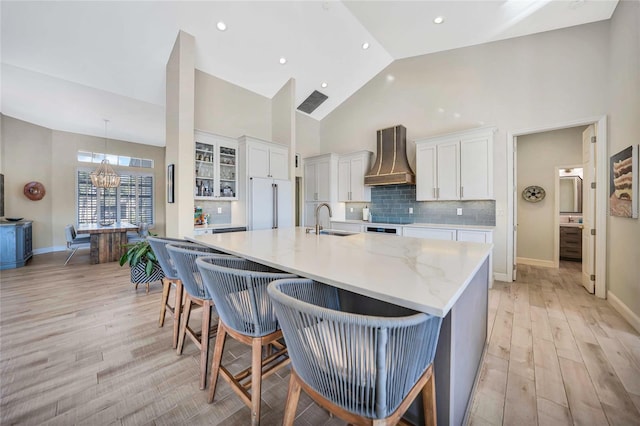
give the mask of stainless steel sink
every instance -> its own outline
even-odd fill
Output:
[[[342,236],[340,237],[347,236],[357,234],[356,232],[352,232],[339,230],[327,229],[322,229],[324,230],[320,230],[319,235],[325,235]],[[308,233],[312,234],[316,234],[314,229],[308,229]]]

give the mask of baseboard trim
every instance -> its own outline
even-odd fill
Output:
[[[508,282],[512,282],[511,278],[506,274],[504,273],[494,273],[494,279],[495,281]]]
[[[607,293],[607,300],[612,307],[626,320],[631,324],[636,331],[640,333],[640,316],[637,315],[626,305],[613,293],[609,290]]]
[[[517,257],[517,264],[524,264],[526,265],[535,266],[553,268],[558,268],[556,267],[560,266],[553,261],[528,258]]]
[[[53,246],[51,247],[47,247],[35,249],[33,250],[33,254],[36,255],[49,253],[54,252],[63,251],[67,250],[67,246]]]

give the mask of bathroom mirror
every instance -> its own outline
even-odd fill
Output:
[[[582,213],[582,178],[579,176],[561,176],[559,179],[560,213]]]

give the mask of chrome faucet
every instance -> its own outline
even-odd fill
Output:
[[[320,228],[319,219],[319,211],[321,207],[326,206],[328,210],[329,214],[329,217],[332,217],[332,213],[330,205],[327,203],[321,203],[316,207],[315,212],[315,231],[316,235],[319,235],[321,227]]]

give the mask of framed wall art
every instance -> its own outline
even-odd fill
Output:
[[[610,216],[624,217],[629,218],[638,218],[638,145],[632,145],[625,149],[610,157],[610,183],[609,212]]]
[[[168,165],[167,174],[167,202],[170,203],[174,203],[175,201],[175,192],[174,181],[175,177],[174,175],[175,169],[174,164],[170,164]]]

